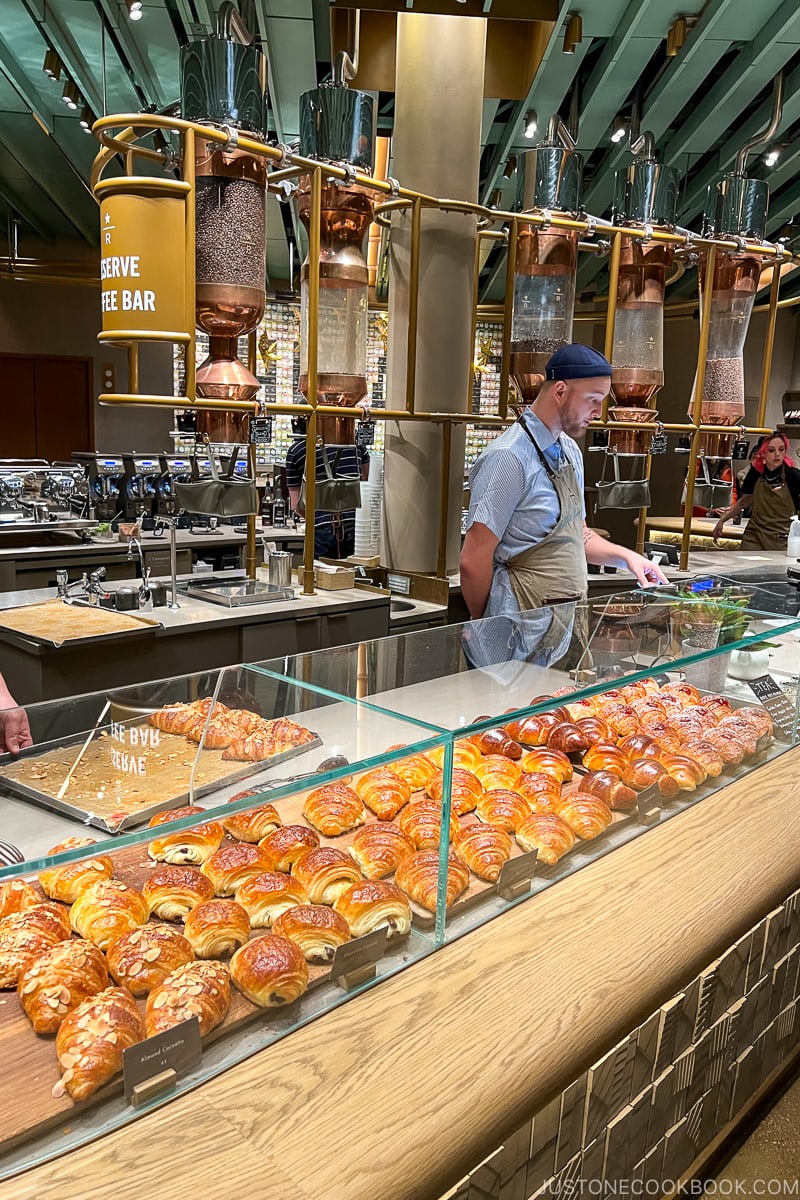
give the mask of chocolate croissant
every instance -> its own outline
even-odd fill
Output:
[[[224,1020],[230,1005],[230,978],[228,968],[220,962],[192,961],[178,967],[149,993],[145,1011],[146,1032],[148,1037],[164,1032],[186,1020],[198,1017],[201,1038],[205,1036]]]
[[[172,833],[166,832],[161,834],[150,843],[148,849],[149,856],[157,861],[163,861],[173,864],[202,864],[218,849],[224,839],[224,830],[221,824],[215,821],[207,821],[192,828]],[[193,805],[156,814],[149,823],[150,827],[162,826],[195,814],[205,815],[205,811]]]
[[[240,841],[251,843],[258,843],[269,834],[281,827],[282,823],[275,807],[271,804],[263,804],[248,810],[236,813],[223,818],[222,825],[230,836]],[[230,802],[241,797],[234,797]]]
[[[30,884],[23,880],[15,879],[0,882],[0,922],[12,914],[24,911],[42,903],[42,895]]]
[[[483,786],[476,774],[466,769],[455,767],[452,772],[450,789],[451,803],[451,813],[458,817],[474,810],[476,803],[483,790]],[[444,788],[444,774],[440,771],[427,787],[428,796],[438,803],[441,802]]]
[[[366,811],[359,795],[351,788],[340,783],[332,783],[316,789],[307,796],[303,809],[303,815],[309,823],[325,836],[334,837],[364,824],[366,817]]]
[[[286,909],[276,920],[273,927],[274,934],[288,938],[297,944],[307,962],[318,964],[332,963],[337,948],[351,939],[351,932],[346,920],[330,906],[303,904]]]
[[[440,844],[442,813],[440,803],[428,798],[423,798],[410,802],[402,811],[398,820],[401,832],[408,837],[418,850],[436,849]],[[451,812],[449,827],[449,841],[454,836],[459,827],[458,818]]]
[[[66,863],[41,872],[39,876],[39,883],[46,895],[51,899],[70,904],[77,898],[81,891],[102,879],[110,879],[114,873],[113,861],[106,855],[99,856]],[[48,850],[47,858],[65,851],[79,847],[96,845],[96,840],[91,838],[86,839],[70,838]]]
[[[38,959],[49,948],[59,942],[67,940],[70,935],[69,925],[65,911],[56,905],[41,903],[23,911],[9,915],[0,925],[0,990],[15,987],[21,972],[28,962]]]
[[[580,839],[589,840],[601,834],[612,823],[612,813],[607,804],[595,796],[581,792],[574,792],[561,799],[558,809],[558,815]]]
[[[108,987],[108,973],[103,953],[88,941],[70,940],[58,942],[44,950],[40,956],[28,962],[19,975],[17,990],[21,1005],[37,1034],[50,1034],[56,1032],[68,1013],[88,998]]]
[[[354,790],[366,806],[382,821],[391,821],[410,799],[412,792],[410,785],[392,770],[383,766],[361,776],[354,785]]]
[[[249,879],[261,873],[272,869],[273,861],[268,851],[260,845],[254,845],[247,843],[231,843],[221,846],[203,865],[200,870],[211,882],[216,896],[223,897],[232,896]]]
[[[488,730],[475,736],[475,742],[482,755],[499,754],[517,760],[522,756],[522,749],[518,742],[513,740],[503,728]]]
[[[592,743],[575,722],[561,722],[553,727],[549,735],[547,744],[549,748],[562,751],[566,754],[579,753],[585,750]]]
[[[415,852],[414,844],[401,830],[389,823],[377,821],[368,823],[355,833],[350,846],[350,853],[364,876],[369,879],[378,879],[394,873],[401,862]]]
[[[215,959],[232,953],[250,937],[250,921],[247,913],[242,906],[234,901],[214,899],[200,903],[190,911],[186,918],[184,929],[184,935],[198,958]]]
[[[162,865],[153,870],[144,883],[142,891],[150,912],[163,920],[184,921],[191,909],[201,902],[214,898],[214,889],[210,880],[196,868],[185,866]]]
[[[533,814],[521,825],[516,834],[517,843],[526,851],[536,850],[538,859],[546,865],[555,865],[575,844],[577,839],[571,828],[557,814]]]
[[[546,747],[542,747],[530,751],[523,756],[522,763],[523,770],[528,773],[541,773],[548,774],[560,782],[565,782],[571,779],[573,775],[573,769],[571,761],[563,752]]]
[[[306,852],[294,865],[293,876],[305,889],[312,904],[333,904],[338,896],[354,883],[360,881],[361,877],[359,870],[350,856],[343,851],[333,847],[323,846]]]
[[[519,826],[531,813],[530,803],[521,795],[510,789],[494,789],[483,794],[477,803],[477,814],[481,821],[507,832],[515,832]]]
[[[439,852],[435,850],[422,850],[400,864],[395,877],[397,885],[408,895],[410,899],[431,912],[436,911],[439,870]],[[446,895],[446,907],[451,907],[469,885],[469,869],[458,859],[450,855],[447,864]]]
[[[299,880],[285,873],[267,871],[250,878],[236,890],[236,901],[248,912],[251,928],[271,928],[278,917],[292,907],[309,904],[309,897]]]
[[[176,930],[164,925],[149,924],[122,935],[109,946],[107,952],[108,969],[117,984],[124,986],[135,996],[145,995],[161,984],[167,976],[179,967],[194,960],[194,953],[188,940]]]
[[[346,921],[353,937],[357,938],[385,926],[387,930],[387,940],[396,940],[406,935],[411,928],[412,913],[407,897],[395,884],[382,880],[360,881],[350,887],[338,897],[334,904],[335,911]]]
[[[309,977],[308,969],[304,955],[296,943],[288,938],[272,934],[266,934],[253,939],[239,949],[234,955],[230,965],[232,979],[239,991],[254,1004],[263,1007],[279,1007],[294,1002],[307,990]]]
[[[529,804],[531,812],[540,813],[555,812],[555,803],[561,795],[562,784],[550,775],[524,772],[516,790]]]
[[[293,824],[281,827],[260,841],[259,845],[267,852],[272,864],[270,869],[281,872],[288,872],[296,861],[307,851],[320,845],[319,834],[306,826]]]
[[[461,828],[454,838],[453,847],[456,855],[479,878],[495,883],[500,875],[503,865],[511,857],[512,841],[505,829],[496,825],[475,823]]]
[[[110,987],[83,1002],[65,1017],[56,1036],[56,1053],[62,1073],[60,1084],[54,1089],[55,1095],[66,1091],[74,1101],[86,1100],[121,1071],[124,1050],[144,1039],[146,1033],[144,1021],[130,992],[120,987]]]
[[[149,916],[148,905],[142,893],[120,881],[112,879],[102,881],[82,891],[69,910],[69,919],[72,929],[104,951],[122,935],[146,923]]]

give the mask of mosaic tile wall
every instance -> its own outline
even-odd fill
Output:
[[[257,335],[258,354],[257,374],[260,384],[259,397],[266,401],[289,404],[298,401],[297,385],[300,367],[300,305],[274,302],[268,304]],[[498,411],[501,349],[500,326],[494,323],[478,323],[474,357],[475,371],[472,412],[483,415],[496,415]],[[385,311],[376,310],[369,313],[367,374],[368,388],[373,407],[380,408],[386,405],[386,348],[388,332],[388,317]],[[258,449],[257,457],[260,463],[283,461],[292,440],[290,417],[278,415],[274,421],[272,445]],[[496,434],[495,430],[471,426],[467,431],[465,471],[469,469],[476,457]],[[178,349],[175,356],[174,373],[175,395],[182,395],[184,383],[184,350]],[[209,352],[206,335],[198,334],[196,348],[198,366]],[[377,422],[372,452],[383,452],[383,422]],[[244,362],[247,358],[247,338],[240,339],[239,355]],[[192,439],[176,439],[176,449],[188,450]]]

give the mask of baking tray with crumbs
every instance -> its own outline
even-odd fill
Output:
[[[40,603],[0,611],[0,639],[28,651],[80,646],[96,642],[152,634],[162,627],[159,621],[151,617],[122,613],[77,601],[66,602],[56,598]]]

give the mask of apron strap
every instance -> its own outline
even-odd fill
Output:
[[[554,483],[555,477],[555,473],[545,455],[525,422],[523,418],[524,414],[521,414],[517,420],[524,432],[531,442],[535,449],[538,455],[551,483]]]

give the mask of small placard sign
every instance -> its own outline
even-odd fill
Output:
[[[337,947],[331,966],[331,981],[347,989],[375,975],[375,965],[385,954],[388,931],[388,926],[382,926],[367,934]]]
[[[249,437],[250,444],[255,445],[271,444],[272,440],[272,417],[253,417],[250,422]]]
[[[156,1094],[172,1085],[181,1076],[200,1063],[202,1055],[199,1021],[197,1016],[181,1022],[165,1032],[153,1036],[123,1051],[123,1080],[126,1099],[129,1104],[135,1105],[150,1097],[151,1092],[143,1093],[149,1081],[156,1082],[157,1077],[165,1077],[162,1086],[155,1087],[152,1094]]]
[[[503,899],[512,899],[530,889],[531,882],[535,872],[538,853],[536,849],[510,859],[504,863],[496,885],[496,891]]]
[[[789,739],[793,737],[795,721],[795,707],[771,675],[767,674],[747,682],[748,686],[767,711],[772,719],[774,725],[785,738]]]
[[[411,582],[409,577],[393,573],[387,573],[387,586],[390,592],[408,595],[410,592],[410,586]]]
[[[657,784],[652,784],[637,794],[636,808],[637,818],[640,824],[650,824],[659,820],[663,805],[662,798]]]
[[[373,445],[375,436],[375,423],[372,421],[358,421],[356,427],[356,443],[364,447]]]

